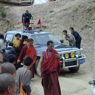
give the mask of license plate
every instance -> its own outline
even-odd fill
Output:
[[[78,63],[80,64],[84,64],[85,62],[85,58],[80,58],[82,59],[78,59]]]

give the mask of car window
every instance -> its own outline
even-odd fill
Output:
[[[13,39],[14,35],[12,34],[7,34],[5,39],[7,42],[11,42]]]
[[[59,44],[60,43],[60,39],[55,35],[51,34],[47,35],[50,37],[48,38],[54,42],[54,44]]]
[[[49,36],[45,35],[38,35],[36,36],[37,42],[37,44],[46,45],[47,41],[49,40]]]
[[[28,37],[33,39],[35,44],[37,44],[37,42],[36,35],[32,35]]]
[[[51,40],[55,43],[53,44],[56,44],[60,43],[60,40],[56,38],[53,34],[37,34],[36,36],[35,34],[34,41],[36,45],[46,45],[49,40]]]

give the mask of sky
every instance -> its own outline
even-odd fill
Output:
[[[47,0],[34,0],[34,5],[46,3],[49,1]]]

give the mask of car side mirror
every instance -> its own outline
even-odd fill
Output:
[[[60,40],[61,43],[64,43],[64,40]]]

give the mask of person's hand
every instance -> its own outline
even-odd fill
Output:
[[[60,55],[58,54],[56,54],[55,57],[59,59],[60,59]]]
[[[67,40],[67,36],[65,36],[66,41]]]
[[[34,63],[31,63],[31,65],[29,67],[30,71],[31,70]]]
[[[18,58],[17,63],[20,63],[20,60]]]

